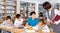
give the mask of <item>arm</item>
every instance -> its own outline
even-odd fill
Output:
[[[56,23],[54,24],[58,25],[60,22],[60,20],[54,22]]]
[[[28,26],[30,23],[30,18],[28,18],[27,23]]]
[[[60,11],[56,9],[55,10],[55,15],[59,15],[60,17]]]
[[[30,24],[30,18],[28,18],[26,25],[26,27],[30,27],[29,22]]]

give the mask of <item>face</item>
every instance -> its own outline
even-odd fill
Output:
[[[11,19],[9,19],[8,18],[7,23],[11,23]]]
[[[52,10],[54,8],[52,7],[48,10]]]
[[[21,16],[20,18],[19,16],[18,21],[20,21]]]
[[[36,14],[32,14],[32,18],[36,18]]]
[[[39,22],[39,26],[43,25],[42,24],[42,22]]]

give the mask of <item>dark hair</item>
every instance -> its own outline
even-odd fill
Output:
[[[20,14],[18,14],[17,13],[16,18],[19,18],[20,16]]]
[[[30,15],[35,14],[36,14],[34,11],[30,13]]]
[[[50,3],[48,2],[44,2],[43,4],[43,8],[47,10],[51,8],[52,7]]]
[[[43,17],[43,13],[41,11],[39,14],[39,17]]]
[[[11,18],[12,17],[8,16],[7,15],[6,20],[11,19]]]
[[[43,20],[45,19],[40,19],[40,23],[41,21],[44,25],[45,24],[47,23]]]

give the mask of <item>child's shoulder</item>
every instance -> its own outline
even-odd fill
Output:
[[[6,23],[6,21],[3,21],[3,23]]]
[[[4,20],[2,24],[7,24],[6,20],[5,22]]]

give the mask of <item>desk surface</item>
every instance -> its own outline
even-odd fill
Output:
[[[12,27],[5,27],[1,28],[1,23],[0,25],[0,29],[12,32],[17,33],[22,33],[20,32],[25,33],[48,33],[46,32],[40,32],[42,31],[36,32],[25,32],[25,29],[20,29]],[[55,32],[51,32],[49,33],[53,33]]]
[[[20,32],[24,33],[22,32],[27,33],[48,33],[46,32],[40,32],[42,31],[36,32],[25,32],[25,29],[20,29],[9,27],[3,27],[5,28],[0,28],[0,29],[12,32],[17,33],[22,33]],[[55,32],[51,32],[49,33],[53,33]]]

